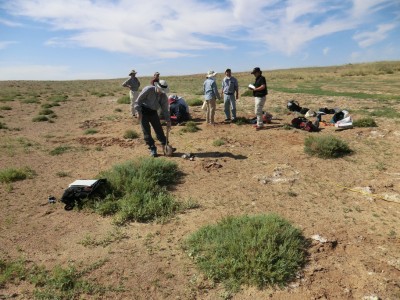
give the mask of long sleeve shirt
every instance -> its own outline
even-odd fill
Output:
[[[168,99],[167,95],[163,93],[158,93],[155,86],[146,86],[142,91],[134,103],[134,111],[142,114],[142,107],[156,111],[161,108],[163,114],[166,121],[170,121],[170,117]]]
[[[236,92],[237,94],[238,90],[238,82],[236,78],[234,77],[229,77],[225,76],[222,82],[222,89],[224,94],[232,95]]]
[[[130,87],[130,90],[133,91],[138,91],[140,84],[139,80],[135,77],[131,77],[125,81],[122,85],[124,87]]]
[[[204,94],[204,98],[206,101],[209,100],[217,98],[220,99],[220,97],[217,86],[214,79],[210,78],[208,78],[204,81],[203,88]]]

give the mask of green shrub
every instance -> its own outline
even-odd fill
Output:
[[[369,117],[365,118],[364,118],[353,121],[353,125],[356,127],[377,127],[375,120]]]
[[[44,109],[42,109],[39,113],[39,115],[49,115],[54,114],[54,111],[50,109],[46,108]]]
[[[304,149],[307,154],[321,158],[336,158],[344,156],[348,154],[352,153],[352,151],[347,144],[347,143],[333,136],[327,135],[329,136],[319,136],[309,135],[305,140],[305,145]]]
[[[21,100],[22,103],[29,104],[33,104],[40,103],[39,99],[35,98],[27,98],[29,99],[25,99]]]
[[[8,106],[0,106],[0,110],[12,110],[12,107]]]
[[[0,129],[8,129],[7,125],[4,123],[0,122]]]
[[[203,100],[198,98],[194,99],[189,99],[186,101],[189,107],[190,106],[202,106],[203,104]]]
[[[221,146],[225,144],[225,141],[222,139],[218,139],[213,141],[213,146]]]
[[[98,130],[93,128],[89,128],[85,130],[84,133],[86,135],[90,135],[98,133]]]
[[[56,103],[63,102],[67,101],[68,99],[68,95],[54,95],[50,97],[49,100]]]
[[[100,200],[94,199],[86,205],[93,207],[96,211],[102,215],[115,215],[114,220],[115,224],[122,225],[130,221],[149,222],[157,219],[161,220],[169,217],[180,209],[180,204],[166,191],[166,186],[177,183],[181,175],[178,170],[177,164],[168,160],[162,159],[143,158],[133,161],[129,161],[115,166],[110,170],[100,173],[98,177],[107,179],[107,185],[104,192],[105,196],[105,200]]]
[[[17,181],[24,180],[29,178],[33,178],[36,174],[33,170],[28,167],[24,167],[26,168],[9,168],[1,170],[0,171],[0,182],[3,183],[9,183]]]
[[[15,280],[19,280],[24,279],[25,274],[26,275],[24,263],[23,261],[7,262],[1,259],[0,260],[0,288],[4,288],[6,283],[8,282],[12,282]]]
[[[34,122],[42,122],[49,121],[49,118],[47,116],[43,115],[39,115],[35,117],[31,120]]]
[[[262,288],[271,285],[283,286],[289,281],[295,278],[296,274],[306,261],[306,251],[307,243],[300,231],[292,226],[289,222],[274,214],[267,215],[232,217],[227,217],[215,225],[208,225],[194,233],[184,242],[184,248],[195,261],[200,270],[210,279],[216,282],[223,282],[228,290],[237,291],[243,284],[256,286]]]
[[[139,135],[136,131],[132,130],[126,130],[123,136],[123,138],[128,139],[135,139],[139,137]]]
[[[130,97],[128,96],[124,96],[120,98],[117,100],[118,105],[119,104],[130,104],[131,102]]]
[[[71,146],[59,146],[54,149],[50,151],[50,155],[54,156],[56,155],[60,155],[70,150],[71,148]]]
[[[188,121],[185,126],[185,127],[181,129],[181,131],[186,133],[187,132],[191,132],[191,133],[199,131],[200,129],[194,121]]]

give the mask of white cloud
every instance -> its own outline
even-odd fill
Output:
[[[305,47],[311,41],[335,33],[355,29],[369,20],[371,14],[390,4],[394,0],[312,0],[263,0],[228,0],[224,2],[195,0],[170,0],[166,2],[155,0],[121,0],[117,1],[107,0],[14,0],[4,5],[8,12],[17,16],[24,16],[50,25],[55,35],[62,30],[65,37],[65,29],[69,35],[65,39],[57,36],[47,41],[46,45],[55,46],[73,46],[91,47],[113,52],[120,52],[158,58],[169,58],[198,55],[200,50],[219,49],[228,49],[226,42],[249,41],[259,43],[272,50],[291,55]],[[362,35],[357,37],[362,45],[368,44],[368,37]]]
[[[22,25],[21,23],[15,22],[2,18],[0,18],[0,24],[2,24],[9,27],[21,27]]]
[[[18,42],[14,41],[0,41],[0,50],[4,49],[13,44],[15,44]]]
[[[329,54],[328,53],[330,52],[330,47],[326,47],[323,49],[323,53],[325,56]]]
[[[20,65],[8,66],[0,62],[0,80],[63,80],[86,79],[94,79],[109,78],[109,74],[98,72],[73,72],[69,66],[61,65]]]
[[[375,31],[371,31],[359,33],[355,34],[353,37],[358,43],[360,47],[365,48],[377,43],[378,43],[386,39],[388,35],[389,31],[393,30],[396,26],[396,24],[391,23],[393,24],[382,24],[378,25],[376,30]]]

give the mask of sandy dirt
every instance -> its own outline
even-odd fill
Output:
[[[290,221],[313,241],[309,253],[309,261],[296,280],[284,288],[268,288],[264,290],[244,286],[232,299],[362,299],[374,296],[384,299],[400,299],[400,186],[399,153],[400,131],[396,119],[376,118],[378,128],[357,128],[341,131],[329,126],[325,127],[317,134],[294,129],[288,131],[282,127],[294,117],[285,110],[287,101],[294,98],[312,108],[328,106],[340,107],[354,109],[374,105],[373,101],[347,98],[270,93],[265,108],[274,115],[274,121],[264,130],[256,131],[249,125],[225,124],[222,105],[217,105],[217,126],[206,126],[200,107],[192,108],[192,114],[201,130],[195,133],[182,133],[179,126],[173,127],[170,137],[171,144],[179,150],[169,159],[175,161],[185,174],[181,183],[170,191],[180,201],[196,201],[201,207],[178,214],[165,224],[151,223],[132,223],[120,229],[125,237],[107,245],[84,246],[82,242],[89,237],[96,240],[103,240],[116,230],[110,217],[102,217],[90,211],[64,211],[62,203],[48,204],[47,197],[52,194],[59,200],[65,188],[76,179],[89,179],[118,163],[141,156],[149,155],[138,124],[129,114],[129,105],[117,104],[117,96],[98,97],[94,95],[71,97],[53,110],[59,116],[52,122],[31,122],[40,109],[40,104],[22,104],[18,101],[6,102],[13,109],[0,111],[1,120],[9,128],[0,130],[0,169],[29,166],[38,174],[33,178],[8,184],[0,184],[0,257],[9,260],[22,258],[50,269],[57,265],[81,268],[100,263],[87,278],[105,286],[123,287],[122,291],[110,291],[100,296],[81,295],[85,299],[222,299],[228,297],[222,285],[212,283],[201,274],[182,247],[183,240],[203,225],[216,223],[224,217],[234,215],[276,213]],[[304,140],[309,134],[318,135],[331,134],[347,142],[354,151],[352,155],[338,159],[320,159],[304,154]],[[24,282],[18,285],[8,283],[0,292],[0,298],[31,299],[34,287]],[[252,117],[254,99],[243,97],[238,102],[238,116]],[[133,129],[141,134],[139,139],[129,140],[122,138],[127,129]],[[48,152],[59,146],[70,146],[69,152],[52,156]],[[195,155],[194,161],[182,159],[181,155],[190,152]],[[92,135],[84,134],[87,128],[95,128],[98,132]],[[218,139],[224,140],[224,146],[214,146],[213,142]],[[277,112],[271,110],[278,107],[283,109]]]

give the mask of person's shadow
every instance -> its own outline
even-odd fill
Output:
[[[229,152],[221,152],[218,151],[214,152],[193,152],[189,154],[191,154],[196,158],[222,158],[226,157],[235,159],[236,160],[243,160],[248,158],[247,156],[241,155],[235,155]],[[177,152],[173,153],[173,157],[181,157],[186,153],[182,153]]]

